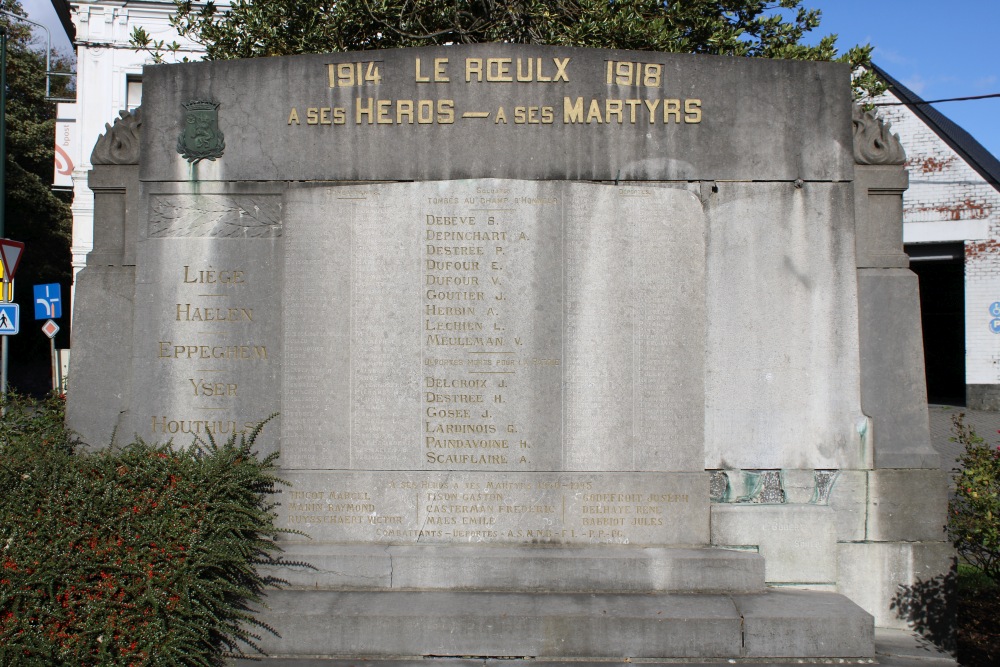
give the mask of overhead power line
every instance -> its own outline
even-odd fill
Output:
[[[1000,93],[992,93],[983,95],[959,97],[930,100],[923,100],[919,102],[875,102],[871,104],[874,106],[911,106],[921,104],[928,104],[946,102],[974,100],[1000,97]]]

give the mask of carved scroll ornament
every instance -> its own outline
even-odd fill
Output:
[[[873,111],[863,111],[859,105],[854,105],[852,116],[854,157],[857,164],[868,165],[900,165],[904,164],[906,157],[898,134],[890,134],[891,124],[877,117]]]
[[[115,120],[114,125],[106,124],[106,132],[100,136],[92,152],[90,161],[92,165],[127,165],[139,163],[140,143],[139,131],[142,123],[141,116],[141,108],[136,108],[131,112],[123,110],[119,112],[119,118]]]

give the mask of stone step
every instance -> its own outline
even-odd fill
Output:
[[[388,546],[347,546],[322,544],[285,544],[285,560],[309,562],[315,569],[283,569],[274,573],[296,587],[347,590],[353,589],[517,591],[578,592],[651,592],[748,593],[764,591],[764,558],[754,552],[701,548],[646,548],[629,546],[569,547],[450,545]]]
[[[438,591],[343,591],[283,590],[268,593],[268,610],[258,618],[276,628],[282,637],[264,636],[260,645],[269,655],[282,659],[328,657],[367,659],[410,657],[574,659],[703,659],[822,658],[869,659],[875,655],[873,617],[842,595],[827,592],[774,590],[751,594],[604,594],[452,592]]]

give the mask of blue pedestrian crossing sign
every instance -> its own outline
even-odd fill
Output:
[[[47,284],[34,285],[34,314],[36,320],[40,320],[60,318],[62,305],[61,300],[61,292],[59,283]]]
[[[19,305],[15,303],[0,303],[0,335],[15,335],[19,333]]]

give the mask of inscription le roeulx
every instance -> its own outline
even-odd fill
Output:
[[[377,92],[385,77],[385,62],[373,60],[326,64],[326,81],[329,89],[354,93],[343,106],[326,104],[291,106],[287,115],[287,126],[399,125],[450,125],[459,120],[471,120],[499,125],[588,125],[595,124],[644,125],[697,124],[703,121],[702,99],[667,96],[663,63],[605,60],[602,72],[583,71],[585,78],[603,78],[605,85],[625,88],[630,94],[619,97],[593,97],[559,94],[560,84],[570,84],[576,66],[571,57],[467,57],[457,62],[450,57],[438,57],[428,60],[414,56],[411,83],[427,85],[427,98],[380,98]],[[552,103],[510,102],[489,107],[466,108],[454,99],[432,95],[434,84],[454,84],[477,86],[487,84],[513,84],[515,88],[504,92],[505,99],[516,98],[517,84],[550,84],[555,92]]]

